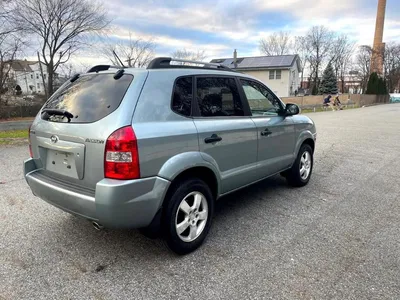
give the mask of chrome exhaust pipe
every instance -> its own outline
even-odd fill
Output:
[[[98,231],[102,231],[100,230],[104,229],[104,226],[94,221],[93,220],[92,224],[94,228]]]

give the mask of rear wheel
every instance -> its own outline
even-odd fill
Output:
[[[205,182],[199,179],[188,179],[177,185],[172,192],[165,208],[162,224],[164,238],[168,247],[176,253],[181,255],[189,253],[195,250],[202,244],[206,237],[210,228],[213,211],[214,200],[210,189]]]
[[[296,160],[291,169],[285,171],[286,178],[289,184],[296,187],[301,187],[306,185],[309,181],[312,173],[313,165],[313,152],[311,146],[307,144],[303,144],[300,149]]]

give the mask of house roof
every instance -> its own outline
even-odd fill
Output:
[[[30,67],[30,65],[37,63],[37,61],[17,60],[14,60],[10,62],[11,64],[11,68],[15,71],[28,72],[32,72],[32,70]]]
[[[215,59],[211,60],[211,63],[219,63],[231,68],[232,69],[238,69],[236,70],[245,69],[264,69],[279,68],[283,69],[292,67],[295,62],[300,70],[301,69],[300,62],[298,55],[294,53],[294,55],[269,56],[247,57],[237,57],[237,68],[234,67],[234,58],[227,58]]]

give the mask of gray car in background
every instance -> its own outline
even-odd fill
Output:
[[[210,229],[215,201],[225,195],[275,174],[284,175],[291,186],[304,186],[309,182],[312,171],[316,134],[314,123],[307,116],[299,115],[299,108],[294,104],[285,104],[265,85],[252,77],[232,71],[223,65],[159,58],[155,58],[146,69],[121,68],[102,65],[91,68],[86,74],[76,75],[49,98],[34,120],[29,133],[31,158],[24,162],[24,175],[34,195],[67,212],[90,220],[96,228],[141,228],[146,235],[161,233],[170,249],[179,254],[191,252],[201,245]]]

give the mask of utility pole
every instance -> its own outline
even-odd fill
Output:
[[[46,100],[48,99],[47,90],[47,86],[46,86],[44,77],[43,73],[42,64],[41,64],[39,52],[37,52],[38,59],[40,71],[41,73],[42,80],[45,93],[45,96]]]

